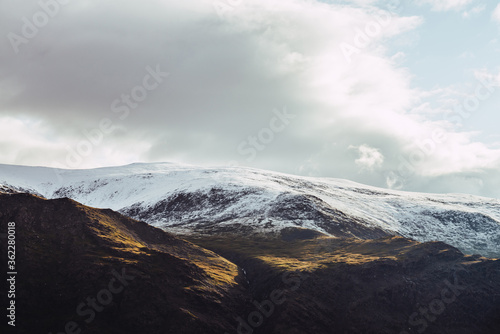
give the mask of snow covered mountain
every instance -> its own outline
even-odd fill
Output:
[[[153,163],[85,170],[64,170],[39,167],[0,165],[0,184],[9,190],[24,191],[50,198],[68,197],[87,205],[100,208],[110,208],[153,225],[178,234],[209,234],[230,232],[245,235],[255,233],[279,233],[290,228],[302,228],[337,237],[353,237],[367,239],[391,235],[400,235],[424,242],[438,240],[454,246],[466,253],[477,253],[485,256],[500,257],[500,200],[460,194],[449,194],[445,195],[401,192],[371,187],[340,179],[302,177],[241,167],[211,168],[165,163]]]

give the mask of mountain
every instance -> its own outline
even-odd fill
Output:
[[[133,218],[145,221],[154,226],[179,234],[211,235],[225,233],[240,235],[261,234],[280,234],[284,229],[298,227],[333,237],[368,239],[397,235],[423,242],[430,241],[441,241],[454,246],[466,253],[500,258],[500,200],[460,194],[434,194],[412,193],[375,188],[340,179],[302,177],[241,167],[209,168],[167,163],[153,163],[85,170],[65,170],[35,167],[0,165],[0,185],[50,198],[68,197],[87,205],[102,208],[110,208]]]
[[[6,233],[9,222],[15,222],[16,248],[16,333],[81,333],[114,334],[159,333],[194,334],[200,333],[241,334],[364,333],[372,334],[443,333],[497,333],[500,328],[500,261],[474,256],[465,256],[457,249],[441,242],[421,243],[401,237],[387,237],[371,240],[328,237],[299,228],[284,228],[280,236],[264,235],[241,237],[225,234],[213,236],[193,235],[186,241],[145,223],[133,220],[111,210],[95,209],[68,199],[47,200],[30,194],[0,194],[0,237]],[[2,254],[6,254],[7,243],[1,241]],[[6,305],[6,294],[1,294],[2,305]]]
[[[67,323],[73,323],[76,328],[68,332],[107,333],[159,333],[162,327],[162,333],[223,333],[233,327],[232,312],[243,312],[245,301],[250,302],[241,282],[245,282],[244,276],[237,266],[216,254],[144,223],[138,222],[110,210],[103,210],[84,206],[70,199],[47,200],[28,194],[0,194],[0,221],[1,233],[7,233],[7,223],[15,222],[17,277],[15,285],[17,312],[15,333],[58,333],[67,331]],[[7,254],[6,242],[2,242],[2,254]],[[8,296],[2,292],[2,298]]]

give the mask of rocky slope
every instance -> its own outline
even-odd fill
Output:
[[[174,164],[154,164],[139,164],[90,170],[62,170],[46,168],[0,165],[0,184],[51,198],[68,197],[90,206],[116,210],[157,227],[180,234],[194,234],[235,233],[241,235],[278,233],[285,228],[298,227],[305,228],[331,236],[367,239],[392,235],[399,235],[421,241],[442,241],[452,245],[467,253],[500,258],[500,200],[457,194],[442,195],[399,192],[366,186],[343,180],[300,177],[246,168],[206,168]]]

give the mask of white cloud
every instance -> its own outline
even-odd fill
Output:
[[[484,4],[473,7],[472,9],[464,11],[461,15],[465,18],[470,18],[473,16],[475,16],[481,13],[486,9],[486,5]]]
[[[498,23],[500,24],[500,2],[494,10],[492,15],[492,19]]]
[[[85,141],[89,142],[83,132],[70,134],[56,133],[50,123],[30,117],[16,117],[0,115],[0,150],[2,154],[2,163],[10,163],[24,165],[36,165],[69,168],[68,163],[64,160],[69,157],[73,159],[80,157],[82,162],[76,167],[83,168],[91,168],[96,166],[115,165],[123,165],[139,161],[141,153],[147,152],[150,146],[147,142],[130,138],[109,138],[103,137],[99,143],[84,147],[90,150],[91,160],[86,156],[73,153],[80,148],[79,144]],[[125,146],[128,150],[122,150]]]
[[[355,164],[363,170],[369,170],[369,171],[373,170],[377,167],[381,167],[384,161],[384,157],[381,152],[377,149],[369,146],[365,144],[358,146],[350,146],[349,149],[354,149],[360,156],[355,160]]]
[[[417,3],[423,4],[427,4],[431,5],[432,10],[437,11],[462,10],[460,9],[462,9],[471,3],[475,1],[476,0],[418,0]]]

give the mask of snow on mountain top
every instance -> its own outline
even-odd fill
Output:
[[[298,176],[244,167],[199,167],[185,164],[169,163],[134,163],[129,165],[91,169],[57,169],[53,168],[6,165],[0,164],[0,184],[13,185],[35,190],[52,198],[56,196],[55,192],[61,188],[73,185],[92,182],[97,183],[113,183],[116,192],[132,191],[137,194],[138,189],[126,189],[139,185],[155,188],[163,195],[169,191],[182,189],[186,191],[203,189],[215,187],[221,188],[250,187],[264,189],[269,192],[296,192],[300,193],[313,190],[319,194],[327,194],[332,195],[332,191],[343,195],[343,200],[347,197],[359,200],[370,199],[385,202],[389,199],[403,198],[420,202],[434,203],[438,206],[449,204],[460,204],[469,207],[475,204],[485,204],[500,205],[500,200],[464,194],[432,194],[400,191],[379,188],[341,179]],[[122,206],[113,199],[101,204],[107,204],[115,210]],[[148,192],[154,190],[148,187]]]
[[[405,236],[421,241],[437,240],[444,241],[468,251],[483,250],[491,253],[500,252],[500,200],[460,194],[436,194],[414,193],[376,188],[341,179],[305,177],[241,167],[205,167],[168,163],[136,163],[131,165],[83,170],[66,170],[36,167],[0,165],[0,184],[8,185],[38,193],[48,198],[69,197],[89,206],[113,209],[147,221],[153,225],[188,232],[201,228],[200,221],[207,226],[240,226],[243,222],[246,227],[258,230],[279,230],[285,227],[298,226],[314,229],[322,233],[331,234],[338,230],[319,222],[325,214],[334,217],[340,214],[367,227]]]
[[[449,194],[433,194],[392,190],[370,186],[343,179],[300,176],[271,171],[267,171],[246,167],[202,167],[186,164],[163,162],[159,163],[133,163],[129,165],[88,169],[59,169],[55,168],[23,166],[0,164],[0,183],[6,183],[14,181],[18,184],[24,184],[32,187],[36,184],[45,187],[62,187],[68,182],[85,181],[91,178],[104,178],[147,175],[152,174],[156,176],[172,176],[187,173],[195,177],[194,181],[199,178],[205,180],[207,185],[213,184],[213,180],[222,182],[227,181],[241,181],[246,185],[253,186],[276,187],[282,191],[283,187],[276,186],[276,181],[281,179],[292,180],[299,180],[313,185],[322,184],[341,189],[358,190],[362,192],[370,191],[383,195],[403,196],[416,198],[453,199],[459,202],[491,202],[500,203],[497,199],[457,193]]]

